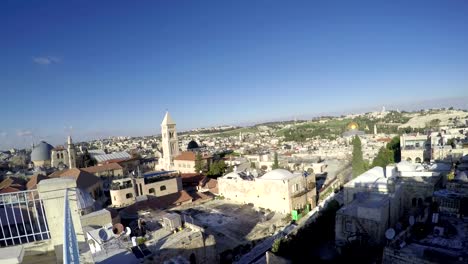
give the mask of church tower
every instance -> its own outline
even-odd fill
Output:
[[[72,168],[76,168],[76,151],[73,143],[72,140],[71,136],[68,136],[67,143],[68,161],[68,165],[70,169]]]
[[[162,146],[163,151],[162,166],[165,170],[170,170],[174,168],[173,161],[174,157],[179,156],[179,150],[177,134],[176,129],[176,123],[172,119],[169,114],[169,112],[166,112],[165,116],[161,124]]]

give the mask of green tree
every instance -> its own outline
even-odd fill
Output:
[[[272,166],[273,171],[274,169],[278,169],[279,168],[278,155],[276,151],[274,154],[274,160]]]
[[[441,121],[440,119],[434,119],[432,120],[426,124],[426,127],[432,128],[434,127],[438,127]]]
[[[219,176],[225,173],[226,169],[226,165],[224,161],[225,160],[220,160],[212,163],[209,170],[207,174],[209,176]]]
[[[195,160],[195,164],[194,168],[196,173],[200,173],[204,169],[202,157],[201,153],[197,153],[196,156]]]
[[[352,167],[352,171],[353,177],[355,177],[365,172],[365,163],[363,159],[363,156],[361,142],[360,138],[357,136],[355,136],[352,141],[353,146]]]
[[[279,238],[275,239],[272,246],[272,250],[270,250],[274,253],[279,253],[282,248],[283,242],[284,244],[284,239],[282,238]]]
[[[377,155],[374,159],[372,163],[372,167],[378,166],[386,168],[385,167],[388,165],[394,163],[394,155],[393,151],[384,147],[382,147],[379,151]]]
[[[388,144],[387,142],[386,148],[392,151],[393,153],[393,161],[398,163],[399,162],[401,161],[401,155],[400,142],[400,138],[399,136],[395,136]]]

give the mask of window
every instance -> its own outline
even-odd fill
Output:
[[[127,193],[126,196],[127,200],[128,199],[133,197],[133,194],[131,193]]]
[[[63,159],[64,158],[63,151],[61,154],[61,159]]]
[[[345,231],[348,232],[354,232],[353,224],[351,220],[346,220],[345,223]]]
[[[163,186],[160,186],[160,191],[165,191],[166,190],[166,186],[165,185],[161,185]]]
[[[415,198],[413,198],[412,201],[412,207],[416,207],[416,205],[417,201],[416,203],[417,199]]]
[[[57,159],[60,159],[60,154],[58,152],[56,156],[57,156]]]
[[[149,193],[154,194],[155,193],[155,189],[154,188],[150,188],[149,191]]]
[[[293,192],[297,192],[299,189],[299,184],[294,184],[293,187]]]

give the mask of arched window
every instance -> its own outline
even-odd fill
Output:
[[[406,160],[409,162],[412,162],[412,159],[408,157]]]
[[[133,194],[131,193],[127,193],[126,196],[127,200],[128,199],[133,197]]]
[[[160,186],[160,191],[165,191],[166,190],[166,186],[165,185],[161,185],[163,186]]]
[[[417,157],[415,160],[416,163],[421,163],[421,158]]]
[[[63,151],[61,154],[61,159],[63,159],[64,158]]]
[[[57,156],[57,159],[60,159],[60,154],[58,152],[56,156]]]
[[[150,194],[154,194],[155,193],[155,189],[154,188],[150,188],[149,191]]]

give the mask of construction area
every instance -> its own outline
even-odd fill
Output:
[[[216,251],[221,255],[221,261],[225,258],[232,259],[239,255],[249,251],[254,246],[273,234],[280,230],[290,222],[285,219],[286,215],[255,207],[250,204],[237,204],[223,200],[214,200],[189,208],[180,208],[174,212],[180,213],[183,221],[199,226],[208,234],[213,235],[216,241]]]

